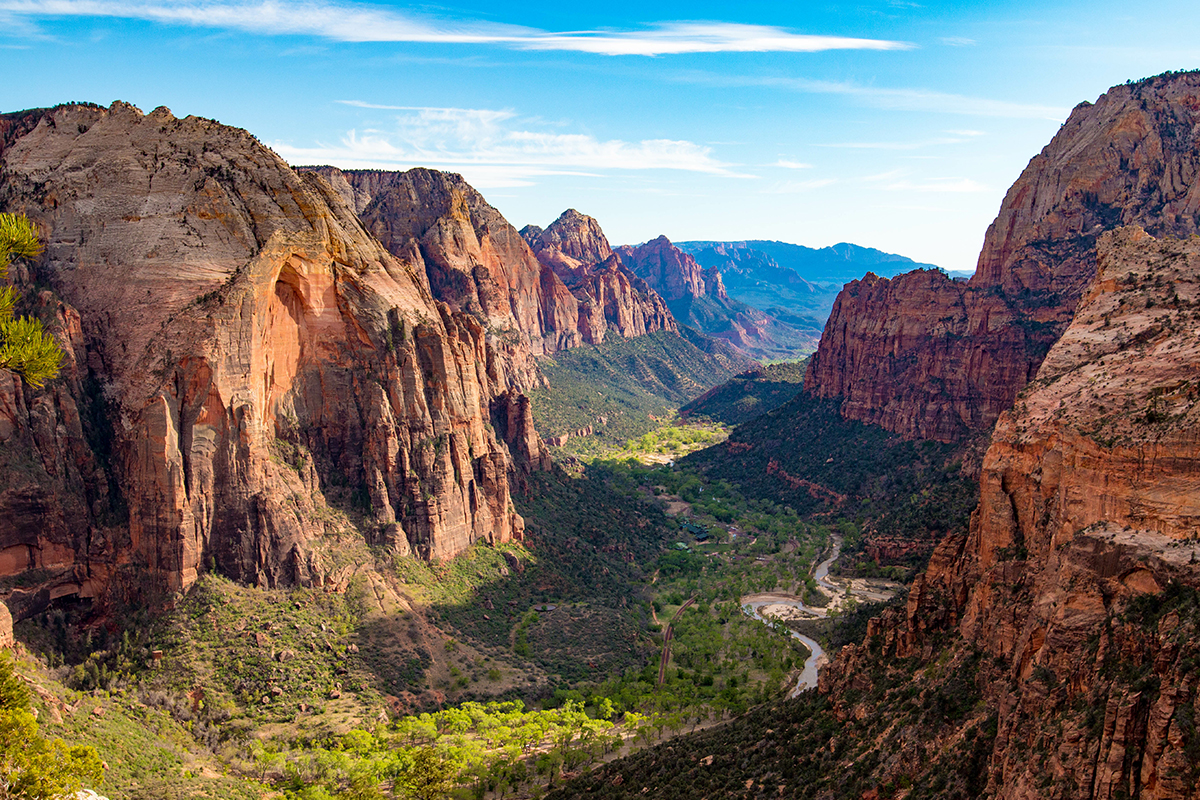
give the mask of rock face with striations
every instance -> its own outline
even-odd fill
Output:
[[[607,274],[597,283],[585,268],[577,275],[538,258],[520,233],[458,175],[423,169],[395,172],[341,170],[331,167],[303,168],[321,174],[349,202],[354,203],[364,224],[392,252],[406,259],[419,259],[429,274],[432,295],[454,308],[476,316],[497,332],[508,332],[508,336],[497,336],[492,344],[505,352],[511,371],[524,389],[541,383],[541,376],[530,356],[546,354],[588,343],[599,343],[610,328],[627,337],[676,327],[659,298],[640,296],[632,282]],[[599,228],[591,219],[600,242],[608,249]]]
[[[428,276],[433,296],[457,311],[468,313],[499,334],[493,343],[505,351],[511,371],[525,389],[540,383],[541,377],[531,357],[579,345],[576,303],[561,281],[539,263],[517,231],[482,196],[458,175],[420,168],[401,172],[339,170],[332,167],[303,168],[323,176],[348,202],[353,201],[365,227],[395,256],[416,262]]]
[[[549,263],[561,270],[560,274],[565,279],[578,277],[578,269],[606,262],[614,253],[597,220],[570,208],[545,230],[532,225],[522,229],[521,234],[543,263]]]
[[[73,105],[0,116],[0,207],[27,214],[42,230],[47,248],[34,267],[37,280],[53,288],[37,299],[69,350],[65,374],[45,392],[33,392],[8,372],[0,375],[0,577],[39,569],[39,582],[6,598],[18,616],[66,593],[101,598],[132,569],[142,587],[185,588],[209,565],[240,581],[269,585],[322,583],[319,539],[341,529],[325,503],[358,506],[381,539],[430,559],[449,556],[480,540],[499,542],[521,535],[523,524],[510,503],[510,480],[544,463],[545,454],[518,389],[524,382],[475,317],[434,299],[420,252],[397,257],[366,231],[351,206],[318,175],[299,175],[245,132],[198,118],[175,119],[165,108],[146,115],[125,103],[106,108]],[[540,313],[480,296],[484,312],[505,319]],[[439,235],[450,239],[466,230],[446,223]],[[493,252],[511,243],[498,237]]]
[[[723,339],[754,358],[796,358],[812,351],[816,338],[812,332],[798,329],[761,310],[730,298],[726,291],[719,268],[702,268],[692,256],[676,247],[664,236],[638,246],[617,247],[616,254],[628,268],[662,296],[671,312],[680,323],[695,328],[705,335]]]
[[[974,679],[983,691],[980,719],[993,718],[995,737],[985,758],[987,795],[1003,798],[1179,798],[1196,796],[1198,734],[1193,721],[1200,702],[1195,666],[1200,650],[1196,600],[1200,594],[1195,538],[1200,519],[1200,389],[1195,384],[1200,356],[1200,241],[1152,237],[1132,226],[1105,234],[1098,245],[1098,275],[1085,291],[1073,320],[1011,409],[1000,416],[982,466],[980,503],[968,534],[944,541],[910,592],[906,612],[872,622],[865,646],[850,649],[822,679],[824,689],[841,698],[874,651],[888,657],[932,657],[936,631],[955,630],[968,650],[986,658]]]
[[[1111,89],[1094,104],[1078,105],[1048,146],[1033,159],[1006,196],[996,221],[989,227],[974,278],[958,283],[935,271],[918,271],[887,280],[871,275],[847,285],[836,302],[805,381],[806,391],[823,398],[841,398],[844,415],[914,437],[951,441],[990,427],[1037,371],[1043,357],[1068,324],[1084,290],[1095,273],[1095,245],[1100,233],[1121,225],[1139,225],[1154,235],[1190,235],[1200,229],[1200,149],[1194,132],[1200,121],[1200,73],[1162,76]]]
[[[666,236],[661,236],[640,246],[624,246],[617,249],[622,259],[634,273],[645,280],[669,302],[708,297],[718,300],[729,300],[718,270],[702,268],[692,256],[673,246]]]
[[[527,225],[521,233],[541,263],[562,280],[579,304],[578,328],[585,342],[600,344],[610,330],[627,338],[663,330],[678,331],[677,323],[662,298],[640,278],[628,270],[614,254],[597,220],[570,208],[545,230]]]

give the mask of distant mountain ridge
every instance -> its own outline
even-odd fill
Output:
[[[754,252],[764,254],[779,267],[793,272],[802,280],[816,284],[837,284],[837,289],[846,282],[860,278],[869,270],[883,277],[890,277],[916,269],[940,269],[936,265],[918,262],[904,256],[845,242],[822,248],[815,248],[774,240],[744,240],[740,241],[693,241],[677,242],[676,246],[692,255],[704,266],[718,266],[714,262],[721,258],[736,263],[749,260]]]
[[[584,285],[594,287],[585,293],[595,298],[588,308],[603,309],[608,319],[621,318],[621,307],[653,307],[655,317],[664,317],[663,328],[678,324],[693,327],[704,335],[724,340],[753,359],[793,359],[813,351],[819,338],[823,319],[784,319],[728,296],[719,268],[706,268],[663,236],[640,245],[612,248],[595,219],[570,208],[546,228],[528,224],[519,232],[543,267],[581,299]],[[614,305],[612,299],[625,293],[637,297],[637,301]],[[581,304],[580,327],[589,318]]]
[[[830,314],[838,292],[845,283],[862,278],[870,271],[886,277],[917,269],[938,269],[930,265],[916,262],[906,257],[848,243],[818,249],[779,241],[747,240],[743,241],[694,241],[677,245],[704,267],[720,273],[729,296],[735,300],[766,312],[782,322],[801,329],[821,331]]]

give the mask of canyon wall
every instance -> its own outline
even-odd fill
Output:
[[[184,589],[206,568],[258,585],[320,584],[327,574],[321,556],[341,535],[362,535],[429,559],[451,556],[476,541],[502,542],[521,535],[523,524],[510,502],[510,483],[547,462],[521,389],[537,376],[485,323],[524,324],[542,313],[538,303],[496,300],[486,279],[457,306],[435,298],[426,255],[406,239],[393,254],[366,230],[344,196],[317,174],[299,175],[246,132],[194,117],[178,120],[162,107],[147,115],[124,103],[107,108],[76,104],[0,117],[0,207],[28,215],[42,230],[46,250],[33,266],[13,271],[19,282],[44,285],[31,310],[49,321],[69,354],[63,376],[44,391],[33,391],[8,372],[0,373],[0,591],[18,617],[62,595],[102,598],[117,585],[143,594]],[[445,214],[430,213],[444,240],[463,236],[461,191]],[[521,237],[500,231],[479,247],[485,263],[492,253],[524,252]],[[519,277],[500,286],[517,296],[529,286]],[[433,177],[426,209],[442,200]]]
[[[609,330],[627,338],[677,327],[662,301],[631,275],[614,274],[614,270],[591,270],[576,257],[561,255],[574,264],[576,270],[562,269],[553,260],[536,255],[522,235],[458,175],[421,168],[400,172],[341,170],[331,167],[303,168],[321,174],[350,203],[354,204],[364,224],[391,252],[403,258],[419,259],[429,276],[432,295],[456,309],[473,314],[495,332],[495,346],[505,352],[512,372],[524,389],[540,384],[540,375],[529,356],[547,354],[588,343],[599,344]],[[609,250],[596,221],[577,214],[585,235],[595,242],[592,249]],[[564,233],[576,226],[564,223],[551,228]],[[577,247],[573,249],[581,259],[588,252]]]
[[[1097,247],[1098,275],[1082,293],[1074,319],[1046,356],[1035,378],[999,418],[981,470],[980,501],[968,534],[944,540],[909,594],[906,608],[872,621],[864,645],[846,649],[821,682],[849,716],[847,691],[881,658],[956,659],[982,696],[982,703],[935,742],[937,747],[987,728],[995,735],[982,768],[988,795],[1005,798],[1177,798],[1197,796],[1200,694],[1194,667],[1200,657],[1200,572],[1195,545],[1200,523],[1200,330],[1200,239],[1154,238],[1135,226],[1104,234]],[[910,768],[924,768],[939,757],[931,750],[910,759]],[[915,690],[930,682],[930,668],[913,676]],[[956,636],[942,656],[946,632]]]
[[[520,232],[541,263],[562,280],[579,303],[578,328],[585,342],[600,344],[610,330],[627,338],[665,330],[678,332],[678,326],[662,297],[643,280],[626,268],[619,257],[615,256],[597,220],[570,208],[545,230],[529,225]]]
[[[1102,232],[1123,225],[1139,225],[1153,235],[1190,235],[1200,229],[1200,185],[1195,181],[1200,163],[1194,129],[1200,122],[1200,74],[1164,75],[1111,89],[1094,103],[1079,104],[1050,143],[1030,163],[1007,194],[997,217],[988,230],[974,277],[965,282],[953,281],[935,270],[920,270],[888,280],[871,275],[848,284],[838,297],[806,376],[805,389],[816,397],[840,399],[845,416],[877,424],[908,436],[950,441],[988,429],[1036,372],[1044,356],[1070,321],[1084,289],[1095,274],[1095,243]]]
[[[626,245],[617,248],[614,253],[632,273],[642,279],[663,298],[676,320],[709,336],[722,339],[754,359],[797,359],[810,352],[816,343],[813,331],[794,327],[769,313],[728,297],[719,268],[702,268],[692,256],[675,246],[663,235],[639,246]]]

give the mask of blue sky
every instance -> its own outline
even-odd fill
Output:
[[[79,99],[104,104],[121,98],[148,111],[159,105],[246,128],[292,163],[399,169],[422,165],[461,173],[516,225],[547,224],[569,206],[596,217],[614,243],[636,243],[664,234],[675,240],[769,238],[819,247],[847,240],[955,269],[973,269],[982,238],[1008,187],[1080,100],[1093,100],[1111,85],[1173,69],[1200,68],[1200,10],[1194,2],[1162,2],[1147,10],[1116,2],[925,3],[611,2],[605,4],[470,2],[443,5],[303,0],[0,0],[0,60],[9,78],[0,89],[0,110],[9,111]]]

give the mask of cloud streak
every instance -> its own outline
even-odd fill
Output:
[[[389,106],[352,100],[340,102],[350,106],[399,111],[392,129],[350,130],[338,144],[297,147],[284,143],[272,143],[272,147],[293,164],[335,164],[342,167],[399,169],[426,166],[463,172],[480,188],[528,186],[537,178],[552,175],[600,175],[612,170],[674,170],[726,177],[753,177],[736,172],[731,165],[713,158],[711,148],[684,140],[655,139],[638,141],[602,140],[587,134],[569,134],[524,129],[514,110]]]
[[[975,193],[989,191],[988,187],[971,179],[963,177],[954,177],[952,178],[933,178],[920,182],[915,182],[903,180],[887,185],[885,189],[891,191],[898,191],[928,193]]]
[[[1070,112],[1068,108],[981,98],[916,88],[892,88],[868,86],[845,81],[826,81],[784,76],[740,76],[701,71],[679,72],[675,79],[681,82],[722,87],[755,87],[778,88],[804,93],[841,95],[859,99],[865,104],[883,109],[930,112],[1006,118],[1024,118],[1063,121]]]
[[[907,43],[887,40],[802,34],[771,26],[715,22],[680,21],[656,23],[639,30],[601,30],[553,32],[523,26],[467,20],[448,20],[403,13],[384,6],[315,0],[229,0],[225,3],[191,0],[0,0],[0,12],[29,18],[84,17],[135,19],[165,24],[237,30],[264,35],[307,35],[343,42],[396,42],[456,44],[491,44],[532,51],[570,51],[612,56],[631,55],[652,56],[691,53],[747,52],[817,52],[833,50],[901,50],[913,47]]]

